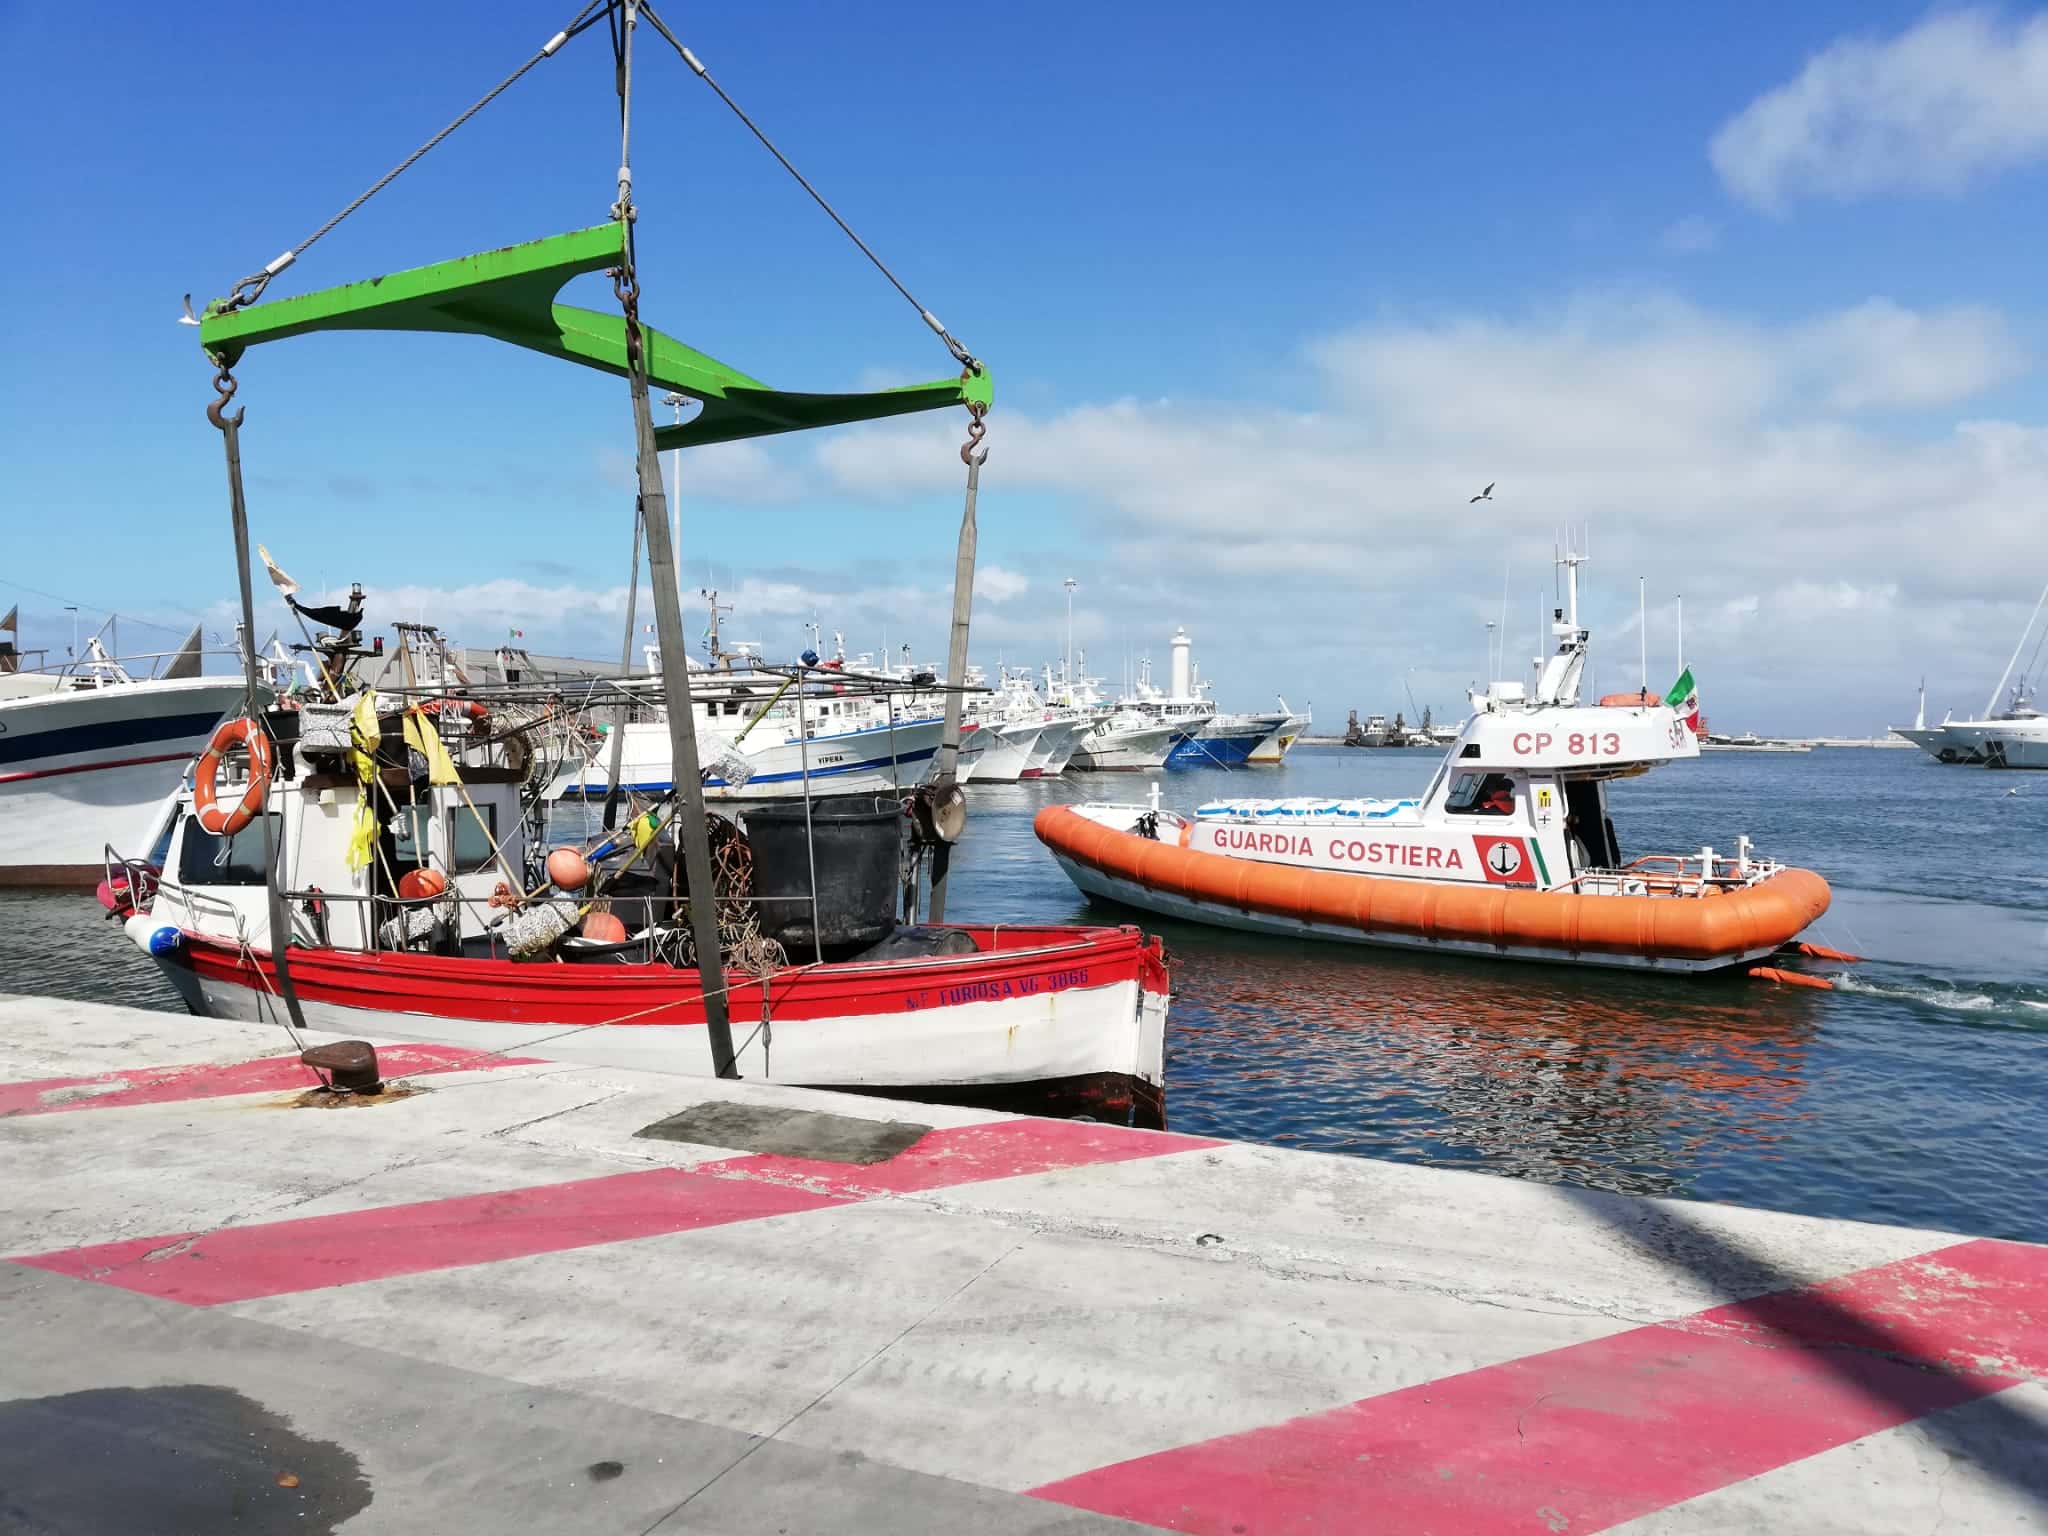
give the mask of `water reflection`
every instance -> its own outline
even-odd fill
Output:
[[[1727,1156],[1770,1157],[1791,1123],[1811,1116],[1802,1104],[1819,1021],[1815,997],[1737,981],[1650,979],[1440,960],[1219,935],[1176,925],[1164,928],[1176,963],[1176,998],[1169,1064],[1172,1120],[1177,1129],[1250,1137],[1328,1151],[1374,1154],[1642,1193],[1680,1193],[1701,1164]]]

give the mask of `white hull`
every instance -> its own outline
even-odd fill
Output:
[[[1138,728],[1110,728],[1083,737],[1077,745],[1072,764],[1076,769],[1086,771],[1139,771],[1162,768],[1172,748],[1184,733],[1176,726],[1148,724]]]
[[[1922,750],[1938,759],[1946,733],[1945,727],[1894,727],[1892,733],[1911,745]]]
[[[2048,718],[2038,718],[2009,722],[2004,729],[1987,732],[1983,744],[1984,757],[1990,766],[2014,769],[2048,769]]]
[[[1281,763],[1294,744],[1308,728],[1311,718],[1306,715],[1289,715],[1266,736],[1255,745],[1247,759],[1250,764],[1269,765]]]
[[[1080,718],[1049,720],[1042,730],[1026,776],[1058,777],[1070,764],[1082,735],[1090,728],[1091,722]]]
[[[205,677],[158,682],[138,682],[0,701],[0,883],[92,884],[102,876],[105,846],[148,852],[188,763],[202,750],[221,717],[242,699],[243,685],[233,678]]]
[[[1069,989],[1050,997],[1007,999],[889,1014],[774,1022],[772,1033],[749,1029],[734,1018],[740,1077],[792,1085],[928,1089],[1000,1087],[1110,1074],[1130,1075],[1158,1087],[1164,1080],[1164,1023],[1169,999],[1129,981],[1099,988]],[[360,1008],[307,1000],[302,1003],[309,1026],[340,1033],[507,1052],[582,1065],[657,1071],[690,1076],[713,1076],[706,1025],[623,1025],[574,1029],[559,1024],[499,1022]],[[268,993],[166,967],[165,972],[204,1016],[278,1023],[280,1010]]]
[[[1043,726],[1040,722],[984,723],[975,734],[987,733],[987,741],[974,772],[975,782],[1015,782],[1026,775]]]
[[[1080,891],[1133,908],[1190,922],[1244,931],[1432,953],[1452,953],[1491,959],[1513,959],[1665,973],[1700,974],[1762,959],[1777,951],[1775,943],[1744,953],[1705,961],[1584,951],[1567,958],[1556,951],[1527,946],[1446,938],[1423,938],[1379,931],[1368,932],[1344,925],[1283,917],[1155,890],[1077,862],[1053,850],[1054,858]]]
[[[2028,755],[2027,744],[2048,740],[2048,717],[2034,715],[2008,720],[1992,720],[1951,723],[1943,727],[1940,743],[1931,750],[1944,762],[1982,763],[1992,759],[1991,747],[1994,742],[2000,744],[2007,762],[2011,763],[2013,747],[2018,746],[2023,756]]]
[[[808,741],[742,741],[735,750],[752,767],[752,777],[736,788],[715,776],[706,782],[705,799],[721,803],[800,798],[808,785],[811,795],[893,793],[915,787],[929,774],[944,729],[941,719],[922,719],[843,733],[812,735]],[[674,785],[668,726],[663,722],[631,722],[624,726],[621,772],[621,787],[642,794],[664,794]],[[591,748],[587,757],[571,763],[548,787],[546,799],[602,798],[607,790],[610,746],[608,736]]]

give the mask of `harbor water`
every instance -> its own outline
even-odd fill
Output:
[[[1941,767],[1915,751],[1821,750],[1799,755],[1717,754],[1614,785],[1610,803],[1624,853],[1732,848],[1746,831],[1762,854],[1819,870],[1834,884],[1835,904],[1811,937],[1867,958],[1861,965],[1809,962],[1836,990],[1789,989],[1742,977],[1684,979],[1452,959],[1241,935],[1147,918],[1175,960],[1167,1098],[1174,1129],[1635,1193],[1667,1195],[2048,1241],[2048,1150],[2040,1110],[2048,1101],[2048,777]],[[996,921],[1139,920],[1085,903],[1031,836],[1032,815],[1049,801],[1143,796],[1149,775],[1070,775],[1061,780],[972,786],[970,828],[955,866],[952,917]],[[0,892],[0,988],[176,1009],[175,997],[87,896]],[[1162,778],[1165,804],[1184,810],[1220,794],[1389,795],[1419,792],[1438,760],[1434,752],[1298,748],[1282,768],[1172,772]]]

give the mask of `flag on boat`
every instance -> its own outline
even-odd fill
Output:
[[[511,628],[509,632],[511,639],[523,638],[524,634],[523,629],[517,628]]]
[[[441,739],[437,725],[426,716],[420,708],[415,707],[406,712],[403,723],[403,736],[410,749],[420,753],[427,765],[429,783],[438,786],[458,785],[462,780]]]
[[[1671,707],[1695,735],[1700,734],[1699,700],[1696,683],[1689,667],[1684,670],[1664,696]]]
[[[379,826],[371,790],[377,775],[375,756],[381,741],[381,729],[374,690],[364,690],[351,716],[351,748],[349,759],[359,781],[357,812],[347,852],[347,865],[352,870],[361,870],[371,864]]]
[[[300,589],[299,585],[275,563],[266,547],[260,544],[256,548],[272,582],[287,598],[295,595]]]

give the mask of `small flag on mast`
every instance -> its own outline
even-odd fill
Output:
[[[524,637],[524,631],[520,628],[510,628],[509,633],[510,637],[515,639]]]
[[[1688,666],[1667,692],[1665,697],[1670,706],[1696,736],[1700,733],[1700,719],[1698,691],[1692,672]]]

